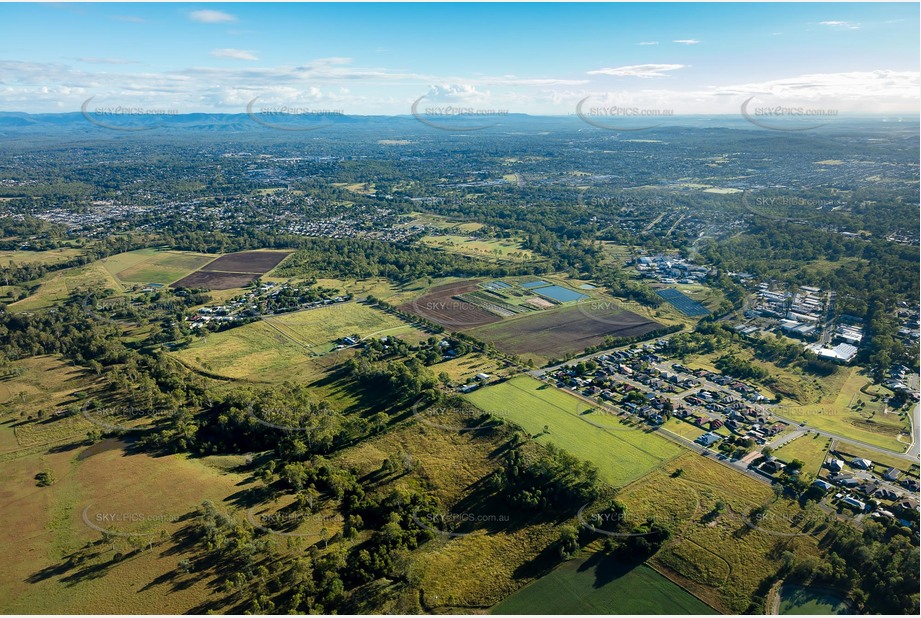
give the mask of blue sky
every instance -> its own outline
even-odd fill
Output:
[[[612,4],[248,4],[244,3],[114,4],[0,4],[0,110],[36,112],[75,111],[92,95],[95,104],[190,111],[242,112],[256,96],[261,104],[316,109],[336,109],[348,114],[407,114],[414,101],[535,114],[571,114],[580,100],[683,114],[736,113],[745,99],[854,113],[917,113],[919,93],[919,7],[917,3],[703,4],[682,3]]]

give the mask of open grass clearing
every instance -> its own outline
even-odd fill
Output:
[[[8,251],[0,251],[0,268],[20,266],[28,264],[35,264],[50,265],[64,262],[75,257],[82,255],[83,251],[81,249],[65,247],[43,251],[24,251],[20,250]]]
[[[896,438],[903,431],[907,431],[907,424],[896,411],[887,409],[885,393],[867,394],[860,390],[872,386],[871,380],[862,374],[858,367],[842,367],[832,377],[814,380],[819,392],[818,400],[805,405],[782,405],[778,411],[780,415],[816,428],[897,452],[903,452],[906,446]]]
[[[697,453],[686,453],[623,489],[616,498],[641,517],[651,516],[671,527],[673,537],[649,562],[654,566],[708,604],[724,612],[744,613],[765,577],[775,574],[780,564],[778,543],[784,543],[799,556],[819,555],[816,539],[804,533],[801,524],[791,524],[800,507],[789,500],[777,500],[769,486]],[[753,529],[744,520],[753,507],[769,504],[768,515]],[[716,510],[721,502],[724,510]],[[780,536],[776,533],[797,535]]]
[[[7,524],[0,531],[0,540],[9,553],[0,568],[0,608],[6,613],[82,614],[147,613],[152,606],[163,612],[182,613],[216,597],[209,578],[179,572],[178,562],[191,555],[170,536],[187,523],[176,520],[191,512],[206,498],[220,504],[247,484],[243,475],[223,472],[183,456],[152,457],[147,455],[127,455],[119,449],[106,450],[79,460],[80,447],[74,450],[45,450],[4,463],[5,479],[0,515]],[[119,561],[112,560],[116,551],[128,554],[132,549],[130,538],[152,539],[154,547]],[[154,535],[150,537],[118,537],[110,543],[101,543],[102,534],[85,523],[84,512],[90,522],[119,533]],[[36,487],[34,476],[38,470],[52,470],[57,481],[49,487]],[[131,518],[112,519],[113,514],[131,514]]]
[[[72,294],[80,294],[96,289],[110,289],[118,293],[123,292],[124,288],[98,261],[84,266],[71,268],[49,273],[40,279],[38,287],[31,295],[24,299],[9,305],[9,309],[16,311],[28,311],[50,307],[65,300]]]
[[[519,376],[503,383],[485,387],[471,393],[467,397],[474,405],[497,417],[519,425],[539,442],[549,442],[598,467],[601,479],[613,486],[621,486],[640,477],[682,453],[681,447],[657,435],[623,424],[620,419],[601,411],[587,412],[593,407],[577,398],[528,376]]]
[[[562,615],[608,614],[655,614],[659,615],[716,614],[716,611],[648,566],[622,564],[615,558],[596,553],[587,558],[567,561],[547,575],[505,599],[490,610],[495,614],[539,614]]]
[[[816,433],[811,433],[802,435],[787,443],[775,451],[774,455],[783,461],[789,462],[797,458],[805,463],[803,471],[813,476],[817,476],[828,450],[831,440]]]

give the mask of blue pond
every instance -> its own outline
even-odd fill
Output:
[[[559,302],[566,302],[579,300],[588,297],[585,295],[570,289],[555,285],[552,285],[547,287],[543,287],[538,290],[538,294],[548,297]]]
[[[540,281],[529,282],[527,283],[521,283],[521,287],[529,289],[543,287],[551,285],[548,282],[540,280]]]

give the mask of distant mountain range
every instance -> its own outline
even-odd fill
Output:
[[[596,118],[591,125],[575,115],[565,116],[534,116],[523,114],[476,117],[442,117],[403,115],[385,116],[336,115],[310,117],[237,113],[201,113],[152,115],[130,114],[103,114],[76,112],[31,114],[23,112],[0,112],[0,133],[8,135],[61,132],[90,134],[202,132],[207,133],[234,133],[279,131],[307,134],[333,130],[384,128],[406,131],[434,131],[440,128],[448,132],[463,133],[482,131],[543,131],[558,130],[603,132],[602,125],[617,133],[642,135],[641,128],[721,128],[766,131],[747,122],[741,115],[681,116],[646,119]],[[895,126],[906,129],[918,129],[917,118],[873,117],[837,118],[827,124],[828,128],[861,128],[886,129]]]

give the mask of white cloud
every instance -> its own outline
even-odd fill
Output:
[[[674,40],[671,42],[675,43],[687,45],[692,45],[699,44],[701,41],[693,39],[680,39],[678,40]]]
[[[252,51],[229,48],[225,48],[221,49],[211,50],[210,55],[219,58],[227,58],[231,59],[253,61],[258,60],[257,56]]]
[[[657,45],[660,43],[657,41],[650,41],[646,42],[640,42],[636,45],[644,46],[648,46]]]
[[[90,64],[102,64],[115,65],[136,64],[138,61],[131,60],[112,58],[88,57],[83,57],[76,59],[80,62]]]
[[[190,111],[241,112],[248,102],[259,96],[259,103],[342,109],[354,114],[406,114],[407,102],[425,94],[430,102],[439,97],[447,104],[539,114],[572,114],[576,102],[590,95],[592,106],[607,100],[617,105],[674,110],[675,114],[738,114],[742,102],[755,95],[754,105],[784,105],[837,110],[843,116],[854,113],[918,113],[919,72],[885,70],[839,73],[790,75],[780,79],[682,87],[654,88],[663,83],[680,83],[677,79],[632,81],[615,79],[622,76],[677,76],[685,65],[655,64],[600,69],[577,80],[509,75],[437,75],[402,72],[396,69],[354,66],[348,58],[313,59],[298,66],[261,66],[250,63],[228,63],[224,66],[199,66],[166,71],[137,71],[140,66],[67,63],[0,61],[0,109],[31,111],[75,111],[92,95],[94,105],[121,105]]]
[[[587,72],[590,75],[604,75],[622,77],[631,77],[648,78],[663,77],[667,76],[665,72],[677,70],[685,67],[688,65],[676,64],[643,64],[641,65],[634,65],[611,68],[604,68]]]
[[[225,12],[214,10],[199,10],[190,12],[189,17],[194,21],[205,23],[216,23],[231,22],[238,21],[236,17]]]
[[[859,24],[853,24],[849,22],[845,21],[840,21],[833,20],[829,21],[824,21],[820,22],[820,25],[836,28],[843,29],[848,29],[852,30],[859,29]]]
[[[466,100],[481,99],[489,94],[478,91],[474,85],[470,84],[443,84],[439,85],[431,85],[425,96],[431,99]]]
[[[719,94],[758,96],[762,98],[772,96],[774,100],[801,101],[834,100],[842,103],[875,99],[882,102],[888,99],[917,99],[917,94],[921,86],[921,79],[918,72],[882,70],[876,71],[817,74],[807,74],[781,79],[723,87],[715,89]]]

